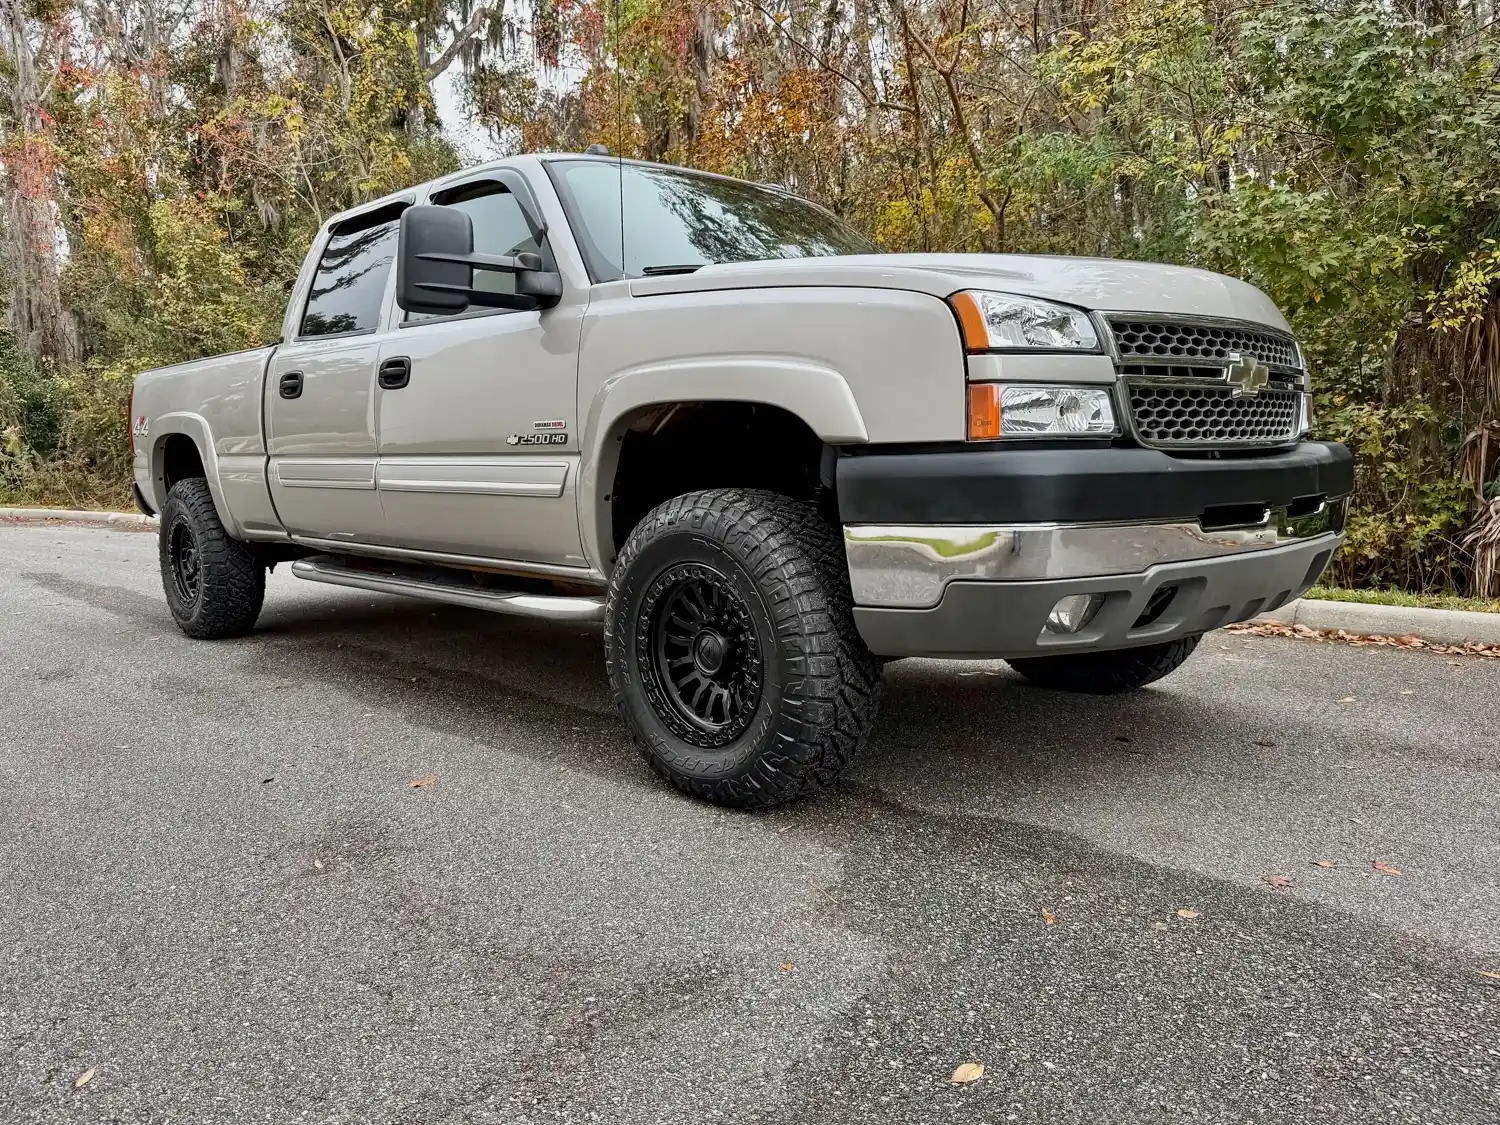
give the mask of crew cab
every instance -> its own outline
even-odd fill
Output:
[[[141,373],[131,400],[135,490],[142,509],[160,513],[160,564],[169,612],[189,636],[224,639],[254,628],[270,567],[286,562],[299,578],[553,620],[601,622],[608,674],[623,719],[653,770],[684,791],[736,808],[773,805],[825,788],[850,764],[874,723],[883,662],[905,656],[1003,660],[1044,688],[1095,693],[1140,688],[1179,667],[1206,632],[1278,607],[1314,583],[1340,544],[1354,472],[1347,448],[1310,439],[1310,373],[1282,314],[1256,287],[1212,272],[1131,261],[1018,255],[885,254],[829,212],[782,189],[592,152],[510,157],[333,216],[309,248],[276,345]]]

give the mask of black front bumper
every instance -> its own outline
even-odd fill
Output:
[[[932,452],[848,452],[836,462],[836,490],[843,524],[923,525],[927,524],[975,525],[1193,520],[1238,508],[1297,509],[1313,498],[1340,498],[1354,490],[1353,457],[1347,447],[1337,443],[1305,442],[1286,452],[1205,459],[1176,457],[1148,448],[995,448]]]

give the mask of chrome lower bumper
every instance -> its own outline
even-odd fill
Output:
[[[1160,565],[1251,554],[1327,537],[1334,543],[1343,529],[1347,512],[1347,497],[1322,504],[1316,511],[1293,516],[1283,509],[1268,509],[1257,524],[1207,532],[1196,522],[1083,524],[1031,524],[1000,526],[901,526],[849,525],[843,530],[854,601],[857,606],[917,608],[937,606],[951,581],[1036,582],[1140,574]]]

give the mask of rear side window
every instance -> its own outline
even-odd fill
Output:
[[[301,336],[317,336],[372,331],[378,327],[385,289],[396,251],[399,232],[399,215],[405,204],[359,217],[335,231],[325,247],[310,292],[300,330]]]

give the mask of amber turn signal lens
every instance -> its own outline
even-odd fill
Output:
[[[988,349],[991,344],[984,317],[974,296],[964,291],[951,296],[950,301],[959,321],[966,349],[972,352]]]
[[[970,440],[987,440],[1001,437],[1002,428],[1000,394],[1000,385],[991,383],[972,383],[968,389],[968,436]]]

